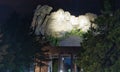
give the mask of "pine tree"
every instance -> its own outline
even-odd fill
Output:
[[[83,50],[80,54],[81,59],[79,60],[81,61],[78,61],[81,68],[82,68],[86,71],[84,72],[119,72],[120,70],[120,56],[119,58],[120,54],[120,10],[118,10],[114,12],[110,10],[110,6],[109,3],[106,0],[105,3],[108,3],[108,4],[106,4],[105,9],[100,16],[99,15],[97,19],[96,19],[94,23],[97,24],[97,28],[96,29],[92,28],[91,29],[88,33],[84,35],[84,40],[82,44]]]
[[[45,61],[49,61],[50,60],[49,57],[44,53],[48,52],[48,50],[44,51],[43,52],[42,47],[46,46],[48,43],[46,39],[42,36],[36,36],[36,34],[33,38],[33,42],[34,40],[33,45],[35,49],[35,55],[34,53],[35,59],[35,63],[39,66],[41,67],[47,65],[43,62]]]

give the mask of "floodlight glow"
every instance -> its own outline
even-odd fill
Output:
[[[76,17],[72,15],[70,19],[71,24],[74,26],[78,25],[78,17]]]
[[[63,70],[60,70],[60,72],[63,72]]]
[[[64,60],[64,58],[61,59]]]
[[[92,18],[92,21],[95,17],[94,14],[89,13],[85,15],[81,15],[77,17],[73,15],[69,14],[71,13],[67,11],[65,11],[62,9],[57,10],[59,11],[53,12],[48,16],[46,20],[41,26],[42,27],[38,27],[36,30],[36,33],[37,31],[39,35],[40,30],[42,34],[47,34],[45,35],[56,37],[56,38],[63,37],[65,34],[70,32],[75,29],[75,30],[78,29],[83,30],[81,31],[85,33],[89,30],[90,26],[91,22],[90,22]],[[38,29],[39,28],[41,29]],[[41,30],[42,29],[44,30]]]

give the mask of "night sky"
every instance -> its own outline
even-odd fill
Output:
[[[0,3],[0,11],[2,6],[4,9],[4,7],[8,7],[8,9],[14,10],[21,14],[29,14],[33,12],[35,8],[38,4],[42,4],[42,5],[46,4],[51,6],[54,7],[54,11],[55,10],[59,8],[62,8],[66,10],[68,10],[72,12],[74,13],[72,14],[78,13],[76,14],[80,14],[80,13],[89,11],[91,12],[95,12],[99,10],[100,10],[101,6],[100,4],[102,3],[100,1],[102,0],[1,0]]]
[[[49,5],[53,7],[55,11],[56,10],[60,8],[65,9],[63,10],[69,11],[72,15],[76,15],[77,16],[81,14],[83,14],[87,12],[91,12],[94,13],[99,14],[101,10],[103,5],[102,4],[103,0],[0,0],[0,23],[4,23],[11,14],[11,13],[15,12],[20,15],[23,16],[21,15],[26,16],[33,16],[34,11],[36,7],[38,4],[45,5]],[[119,6],[120,0],[112,0],[113,5],[115,9],[120,8],[120,4]]]

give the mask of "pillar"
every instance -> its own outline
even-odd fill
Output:
[[[50,60],[48,64],[48,72],[52,72],[52,63],[53,65],[52,60],[52,56],[50,54],[49,58]]]
[[[50,72],[52,72],[52,66],[53,62],[52,64],[52,59],[51,57],[50,68]]]
[[[64,58],[60,55],[62,54],[59,54],[58,63],[58,72],[64,72]]]
[[[74,63],[73,54],[71,54],[71,72],[74,72]]]
[[[51,60],[51,72],[52,72],[52,65],[53,63],[51,58]]]
[[[77,66],[75,62],[74,65],[74,72],[77,72]]]
[[[60,71],[60,57],[61,57],[59,53],[58,58],[58,72]]]

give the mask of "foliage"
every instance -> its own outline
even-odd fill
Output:
[[[111,12],[112,8],[110,1],[111,2],[110,0],[104,0],[104,8],[102,12],[108,14]]]
[[[46,65],[46,64],[42,62],[46,61],[50,61],[49,60],[46,54],[44,53],[48,52],[48,50],[44,51],[42,50],[42,46],[43,48],[46,44],[47,46],[47,41],[45,40],[46,39],[41,36],[36,36],[36,34],[33,38],[33,46],[35,50],[35,55],[34,53],[35,61],[37,64],[37,65],[42,66]]]
[[[84,33],[85,32],[83,32],[79,29],[75,29],[71,31],[66,33],[63,37],[56,37],[50,36],[46,36],[46,40],[47,40],[52,44],[50,45],[57,46],[58,46],[60,41],[72,35],[82,37]]]
[[[8,72],[6,71],[13,72],[24,72],[23,69],[26,68],[25,70],[29,70],[29,66],[31,62],[32,64],[32,58],[33,52],[31,44],[32,40],[31,39],[29,35],[28,37],[28,33],[27,29],[28,29],[27,27],[29,26],[25,26],[28,24],[28,19],[23,16],[21,16],[15,12],[13,12],[8,19],[5,24],[0,25],[1,26],[0,29],[1,33],[3,33],[2,42],[0,44],[0,48],[1,50],[3,46],[9,46],[8,47],[6,50],[5,47],[4,47],[2,51],[4,52],[8,52],[4,55],[3,56],[2,54],[3,58],[2,62],[0,62],[0,71],[3,72]],[[1,55],[1,51],[0,53]]]
[[[59,40],[60,42],[60,38],[55,37],[51,36],[46,36],[46,38],[50,43],[50,44],[54,46],[58,46]]]
[[[81,57],[79,61],[78,60],[78,65],[82,68],[83,68],[85,72],[119,72],[120,70],[120,57],[119,59],[120,53],[120,10],[116,10],[118,11],[112,12],[112,11],[106,12],[106,11],[99,16],[98,17],[95,21],[94,23],[98,25],[98,28],[97,29],[91,28],[91,30],[86,34],[84,34],[84,40],[82,44],[83,50],[80,54],[80,58]],[[108,11],[110,9],[106,10]]]
[[[66,33],[65,35],[66,37],[70,35],[73,35],[81,37],[83,36],[84,32],[83,32],[79,29],[74,29],[71,31]]]
[[[57,72],[58,70],[58,60],[54,59],[53,62],[53,72]]]

